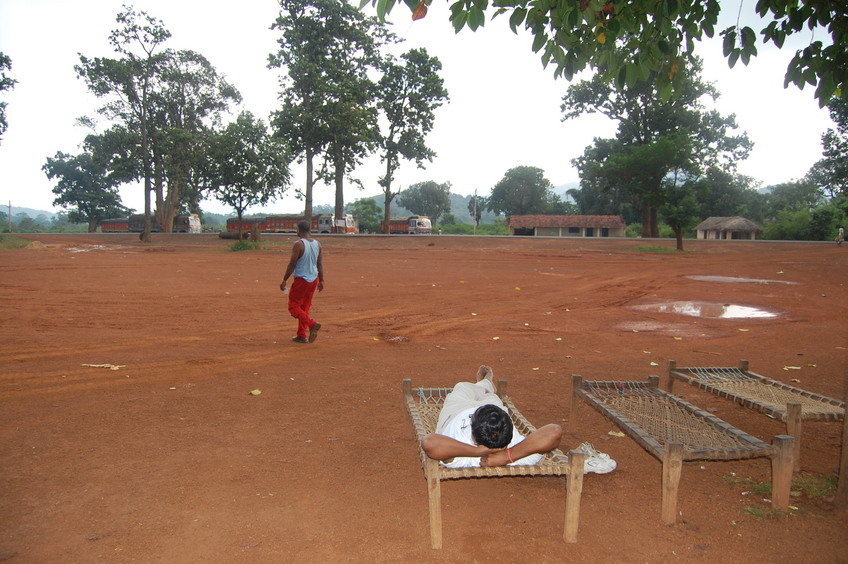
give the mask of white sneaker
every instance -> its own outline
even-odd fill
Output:
[[[584,464],[584,473],[592,473],[605,474],[613,471],[616,467],[616,462],[607,454],[599,452],[589,442],[584,442],[574,450],[584,453],[586,456]]]

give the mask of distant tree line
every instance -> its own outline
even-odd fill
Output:
[[[614,138],[596,138],[573,163],[580,175],[580,186],[563,197],[555,193],[543,170],[530,165],[512,168],[485,194],[469,196],[459,203],[449,180],[421,182],[400,190],[394,176],[403,159],[422,167],[436,155],[424,142],[434,123],[434,110],[448,100],[439,61],[420,49],[409,50],[398,59],[385,52],[397,40],[382,23],[339,0],[280,0],[280,14],[272,27],[279,32],[278,51],[269,55],[269,68],[281,71],[280,107],[264,122],[246,111],[224,125],[240,95],[200,53],[166,48],[170,34],[161,21],[127,6],[117,17],[118,27],[109,35],[115,58],[81,58],[76,73],[104,103],[97,111],[103,123],[86,116],[79,121],[93,129],[83,142],[81,154],[56,153],[42,168],[55,182],[56,204],[67,210],[68,219],[95,229],[99,219],[131,212],[120,201],[116,187],[131,182],[140,183],[145,195],[146,241],[153,219],[166,230],[178,213],[199,212],[203,198],[217,198],[241,217],[250,207],[270,203],[290,189],[292,162],[305,166],[305,185],[294,189],[308,215],[313,214],[313,187],[319,181],[335,186],[334,214],[355,213],[364,231],[379,231],[381,219],[404,213],[430,216],[437,226],[503,221],[514,214],[618,214],[643,238],[672,234],[680,243],[700,220],[713,216],[743,215],[763,226],[765,239],[827,239],[846,219],[848,164],[848,105],[828,67],[805,73],[818,84],[817,97],[826,102],[837,127],[822,136],[823,157],[804,177],[762,189],[735,169],[751,150],[751,141],[737,126],[734,115],[723,115],[709,107],[720,95],[714,85],[701,79],[701,61],[686,49],[676,54],[673,65],[615,62],[623,75],[612,80],[602,68],[591,78],[568,85],[562,103],[563,121],[596,112],[618,123]],[[377,153],[386,167],[378,180],[381,196],[345,202],[345,183],[360,184],[353,174],[364,156]],[[749,29],[726,30],[726,54],[732,62],[752,57]],[[787,75],[793,81],[807,64],[827,63],[834,50],[818,45],[820,51],[804,53]],[[460,8],[451,16],[457,26],[482,26],[483,10]],[[823,25],[833,13],[804,4],[793,17]],[[561,32],[580,33],[593,3],[584,3]],[[612,16],[603,16],[603,39],[623,40],[629,32],[614,28]],[[558,59],[556,43],[547,43],[560,74],[572,75],[568,61]],[[611,3],[613,15],[651,7],[640,0],[627,7]],[[609,57],[618,48],[597,38],[595,49]],[[769,26],[767,40],[797,32]],[[693,23],[704,33],[711,27],[711,16]],[[527,14],[518,9],[513,26],[525,21]],[[391,7],[381,0],[375,3],[381,15]],[[0,57],[0,71],[10,68],[9,59]],[[664,25],[684,16],[669,13]],[[3,89],[15,84],[3,75]],[[717,14],[717,2],[704,13]],[[534,27],[536,38],[547,37]]]
[[[167,232],[179,213],[201,213],[200,202],[211,197],[231,207],[239,218],[251,206],[264,205],[282,196],[291,186],[291,164],[296,160],[306,166],[306,185],[295,193],[304,200],[304,215],[312,216],[312,189],[317,180],[334,184],[336,196],[335,213],[340,216],[345,208],[344,181],[359,182],[351,175],[365,155],[380,154],[386,170],[378,181],[383,188],[386,215],[394,195],[392,181],[402,159],[422,166],[436,155],[424,142],[435,121],[433,111],[448,98],[440,75],[441,63],[424,49],[413,49],[396,58],[386,50],[398,40],[383,23],[341,0],[280,0],[280,14],[271,27],[279,32],[279,51],[270,54],[268,68],[281,70],[280,108],[269,115],[268,124],[244,110],[230,124],[223,123],[242,98],[202,54],[189,50],[173,50],[166,45],[171,36],[161,20],[127,6],[117,16],[118,27],[108,36],[115,57],[81,57],[75,69],[90,91],[103,101],[95,117],[85,116],[78,120],[93,131],[83,139],[81,154],[58,153],[47,160],[42,170],[56,183],[54,204],[68,210],[71,220],[86,223],[93,232],[101,219],[131,213],[121,202],[117,187],[134,182],[142,187],[146,225],[141,239],[149,240],[154,222]],[[0,72],[10,63],[0,54]]]

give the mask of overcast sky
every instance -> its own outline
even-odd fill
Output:
[[[571,163],[595,137],[614,137],[615,124],[598,115],[562,122],[560,104],[568,82],[553,79],[553,68],[543,69],[539,57],[530,50],[531,36],[509,32],[505,16],[488,22],[484,30],[454,34],[448,19],[449,3],[435,0],[426,18],[413,23],[402,2],[392,13],[393,32],[406,39],[397,53],[421,46],[440,59],[451,102],[437,110],[436,125],[427,142],[439,155],[424,171],[406,162],[396,176],[396,188],[427,180],[452,183],[452,193],[487,195],[508,169],[523,165],[540,167],[555,186],[580,181]],[[102,102],[89,93],[72,69],[81,55],[113,57],[107,35],[118,26],[114,18],[125,2],[118,0],[0,0],[0,50],[12,59],[11,77],[19,81],[15,88],[0,95],[5,102],[9,126],[0,143],[0,204],[54,211],[52,186],[40,168],[58,151],[75,154],[88,131],[74,124],[78,116],[93,116]],[[826,109],[819,109],[811,89],[783,88],[784,72],[795,48],[816,35],[808,33],[781,50],[763,47],[750,65],[729,69],[721,54],[720,38],[697,45],[705,61],[704,78],[715,82],[722,95],[716,106],[724,114],[736,113],[738,123],[754,142],[753,153],[738,169],[766,186],[801,178],[821,156],[821,134],[833,125]],[[242,94],[244,101],[233,113],[247,109],[265,121],[277,105],[279,71],[266,68],[268,54],[276,51],[278,33],[269,29],[278,14],[277,0],[137,0],[132,6],[162,20],[172,36],[166,45],[175,49],[191,49],[204,55]],[[345,202],[381,193],[376,181],[383,172],[378,158],[373,158],[355,172],[366,189],[346,185]],[[289,194],[265,209],[277,213],[301,213],[303,203]],[[120,190],[124,205],[143,210],[143,194],[137,185]],[[723,12],[718,30],[736,21],[739,2],[722,0]],[[315,204],[333,204],[335,194],[330,186],[316,186]],[[222,204],[212,201],[202,204],[208,212],[231,213]],[[303,185],[303,165],[292,164],[296,185]]]

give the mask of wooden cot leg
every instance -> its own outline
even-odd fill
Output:
[[[572,391],[570,411],[568,421],[568,431],[573,434],[576,429],[577,412],[579,400],[578,391],[582,386],[583,377],[574,373],[572,376]]]
[[[576,543],[577,539],[584,470],[585,454],[574,450],[570,450],[567,455],[568,459],[568,471],[566,487],[565,519],[564,524],[564,540],[568,543]]]
[[[670,442],[665,445],[662,463],[663,468],[662,485],[663,489],[662,496],[662,522],[670,526],[676,522],[678,490],[681,475],[683,459],[683,444],[679,442]]]
[[[776,435],[773,440],[776,451],[771,458],[772,462],[772,508],[780,510],[788,510],[793,471],[793,462],[794,444],[798,439],[788,435]]]
[[[835,499],[835,506],[837,510],[843,511],[848,510],[848,412],[843,417],[841,452],[839,471],[839,479]],[[846,404],[848,404],[848,389],[846,389]]]
[[[787,415],[786,424],[787,434],[795,438],[793,472],[800,472],[800,451],[802,427],[801,410],[801,404],[796,402],[787,403]]]
[[[428,458],[426,473],[428,490],[431,542],[432,549],[442,549],[442,534],[441,501],[439,471],[439,462]]]
[[[669,360],[667,373],[666,388],[667,393],[673,393],[673,379],[672,374],[676,369],[676,360]]]

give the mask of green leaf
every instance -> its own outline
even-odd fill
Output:
[[[746,26],[742,29],[741,38],[741,42],[743,47],[753,46],[756,42],[756,34],[751,28]]]
[[[737,49],[735,49],[730,52],[730,55],[726,58],[728,58],[728,63],[730,68],[733,68],[736,64],[739,58],[741,51]]]
[[[546,42],[547,37],[544,32],[538,32],[535,36],[532,44],[532,48],[533,52],[537,52],[543,48]]]
[[[626,84],[629,88],[635,86],[639,79],[639,70],[638,65],[631,63],[625,64],[626,74]]]
[[[483,26],[485,22],[485,16],[483,11],[477,6],[473,6],[469,12],[468,23],[470,29],[474,31]]]
[[[624,87],[626,84],[627,70],[626,65],[622,65],[619,69],[618,73],[616,77],[616,87],[620,89]]]
[[[572,9],[568,16],[568,26],[573,29],[573,28],[577,28],[580,22],[581,16],[580,12],[576,9]]]
[[[468,17],[468,13],[464,11],[461,11],[451,16],[451,21],[453,25],[455,32],[459,32],[465,25]]]
[[[509,21],[509,25],[513,32],[517,31],[518,26],[522,24],[526,16],[527,12],[526,8],[516,8],[511,15]]]
[[[734,50],[736,45],[736,32],[733,30],[728,31],[726,30],[723,42],[723,53],[725,57],[729,57]],[[730,64],[731,68],[733,67],[733,64]]]

